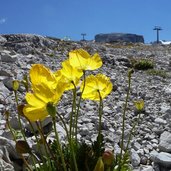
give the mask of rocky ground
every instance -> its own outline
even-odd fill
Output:
[[[161,71],[165,74],[150,74],[146,71],[139,70],[135,70],[132,76],[131,85],[131,91],[126,116],[126,131],[125,140],[128,137],[134,118],[137,117],[133,101],[142,98],[145,102],[145,112],[141,113],[140,118],[141,118],[131,142],[130,150],[131,154],[131,161],[134,171],[167,171],[171,170],[171,81],[171,46],[135,44],[126,44],[120,43],[110,44],[90,42],[80,42],[64,41],[54,38],[35,35],[1,35],[0,38],[0,170],[10,171],[15,170],[22,170],[20,164],[21,160],[16,153],[13,145],[12,136],[7,128],[6,130],[5,111],[9,110],[10,114],[10,122],[12,127],[16,130],[19,128],[16,116],[16,106],[14,102],[14,96],[12,90],[12,79],[22,80],[23,76],[27,74],[32,64],[37,63],[44,64],[54,71],[60,68],[60,65],[63,60],[67,59],[69,51],[78,48],[83,48],[93,55],[97,51],[103,59],[103,67],[93,73],[101,72],[110,77],[115,89],[104,101],[104,112],[102,122],[103,133],[105,136],[106,148],[114,149],[115,153],[121,151],[118,145],[121,135],[123,105],[128,87],[128,82],[127,75],[129,67],[131,67],[131,59],[136,58],[144,58],[152,60],[155,64],[154,69]],[[81,103],[81,109],[78,127],[79,133],[78,137],[89,143],[96,138],[98,126],[97,119],[98,121],[97,103],[90,101],[85,101]],[[66,122],[69,120],[69,115],[71,111],[71,102],[70,93],[64,95],[58,107],[58,111],[65,118]],[[65,133],[59,122],[57,126],[61,136],[61,140],[65,142]],[[24,94],[23,87],[20,87],[19,94],[19,100],[22,101]],[[47,119],[44,123],[45,129],[49,130],[51,120]],[[29,137],[29,126],[23,120],[22,124],[28,131]],[[35,146],[31,136],[29,140],[30,145]]]

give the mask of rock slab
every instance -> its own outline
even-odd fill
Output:
[[[127,42],[136,43],[141,42],[139,43],[144,43],[144,39],[142,35],[131,34],[127,33],[110,33],[108,34],[99,34],[95,35],[95,42],[111,43],[116,42]]]

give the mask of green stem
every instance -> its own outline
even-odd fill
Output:
[[[23,127],[22,129],[21,119],[18,109],[19,104],[18,99],[17,92],[18,91],[14,90],[15,99],[17,107],[18,115],[18,121],[21,132],[25,142],[27,142],[25,134]],[[33,156],[31,155],[33,157],[31,157],[35,167],[36,169],[36,166],[35,161]]]
[[[35,159],[39,162],[34,154],[32,152],[30,153],[31,155],[32,161],[34,165],[35,170],[37,171],[36,163]],[[40,167],[40,164],[39,165]]]
[[[52,117],[53,124],[55,133],[55,135],[57,143],[57,147],[59,151],[62,162],[62,164],[64,171],[67,171],[64,157],[60,143],[58,133],[56,127],[56,121],[55,117],[56,116]]]
[[[29,84],[27,75],[24,75],[23,81],[22,81],[24,86],[26,90],[26,92],[29,92]]]
[[[85,79],[85,72],[83,69],[83,88],[78,102],[76,114],[76,120],[75,125],[76,123],[75,128],[75,138],[77,143],[77,139],[78,125],[78,116],[80,108],[80,105],[82,97],[83,92],[84,92],[86,80]]]
[[[58,112],[57,113],[58,118],[59,117],[61,121],[64,126],[65,131],[66,131],[68,142],[70,138],[70,135],[68,131],[68,129],[64,120]]]
[[[10,130],[10,131],[12,134],[13,138],[16,144],[16,141],[17,143],[16,137],[13,131],[9,122],[8,117],[6,120],[7,125]]]
[[[101,148],[100,147],[102,139],[101,135],[102,136],[101,126],[102,124],[101,125],[102,120],[103,108],[103,101],[101,96],[100,91],[98,91],[100,100],[99,105],[99,126],[98,135],[98,139],[99,143],[98,141],[99,147],[99,157],[101,154],[100,155],[101,151]]]
[[[47,157],[47,159],[50,159],[48,160],[50,168],[51,166],[51,162],[49,160],[50,160],[51,156],[50,158],[49,152],[50,152],[51,155],[54,159],[53,154],[52,152],[51,154],[51,149],[50,151],[49,146],[46,141],[46,139],[42,131],[42,128],[41,121],[38,123],[37,121],[35,122],[41,137],[43,144],[45,148],[45,152]],[[49,151],[48,153],[48,148],[49,150]]]
[[[36,155],[32,152],[31,153],[32,158],[33,156],[33,160],[36,171],[38,170],[36,166],[36,160],[38,163],[39,167],[41,167],[40,161],[39,160]]]
[[[22,158],[29,171],[33,171],[32,170],[28,163],[22,154],[21,153],[21,158]]]
[[[22,134],[25,141],[27,141],[26,138],[25,133],[23,128],[22,130],[21,118],[18,110],[18,119],[20,129]],[[14,90],[15,99],[17,107],[17,111],[18,109],[19,104],[18,101],[17,91]]]
[[[125,131],[125,127],[126,113],[128,102],[130,90],[131,84],[131,77],[132,71],[129,71],[128,74],[128,88],[127,92],[126,99],[123,112],[122,125],[122,129],[121,144],[121,150],[120,154],[119,167],[121,167],[122,156],[123,152],[124,140]]]
[[[99,127],[98,134],[101,135],[101,124],[102,120],[103,108],[103,102],[101,96],[100,97],[99,110]]]
[[[74,162],[75,170],[78,171],[77,162],[76,161],[75,154],[73,146],[72,139],[70,139],[70,134],[69,133],[65,122],[59,113],[57,111],[57,117],[58,115],[63,124],[67,135],[68,140],[72,155],[72,158]]]
[[[131,129],[130,132],[128,140],[126,147],[126,150],[124,151],[128,151],[129,146],[132,136],[132,134],[136,126],[139,122],[140,118],[140,113],[137,120],[137,121],[134,122],[134,124]]]
[[[72,156],[73,161],[74,163],[75,171],[78,171],[77,162],[76,161],[75,152],[73,146],[73,140],[71,139],[69,143],[70,145]]]
[[[110,171],[110,167],[108,166],[106,171]]]
[[[47,147],[47,149],[50,153],[54,161],[55,161],[56,158],[55,157],[51,149],[50,148],[49,144],[47,142],[43,132],[42,133],[42,135],[44,139],[45,144]],[[42,129],[43,131],[42,123],[43,122],[39,122],[40,124],[41,131]]]
[[[8,110],[5,110],[5,118],[6,122],[7,126],[6,124],[7,128],[9,128],[10,131],[15,142],[16,144],[17,140],[16,142],[16,137],[11,127],[9,120],[9,116],[10,114]],[[5,98],[3,94],[0,94],[1,95],[4,97],[4,100]],[[5,103],[6,105],[6,100]]]
[[[76,118],[75,114],[76,116],[75,112],[76,114],[76,87],[74,83],[72,83],[74,86],[73,92],[73,96],[72,109],[70,117],[70,139],[73,138],[74,134],[74,127],[75,123],[73,123],[73,116]]]
[[[30,120],[25,116],[25,117],[29,123],[29,124],[34,135],[36,139],[38,150],[39,150],[41,154],[43,155],[39,142],[38,138],[35,131],[33,126]],[[33,153],[31,153],[33,157],[34,155],[34,159],[35,157],[38,162],[40,168],[41,166],[40,161],[39,161]],[[42,155],[41,157],[41,158],[44,164],[46,162],[43,157]]]

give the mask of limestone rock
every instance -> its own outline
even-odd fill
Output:
[[[171,95],[171,84],[167,85],[163,88],[164,93],[167,95]]]
[[[9,54],[1,54],[1,61],[4,62],[10,63],[11,62],[15,62],[17,59],[17,55],[10,56],[12,55]]]
[[[1,36],[0,37],[0,45],[4,45],[7,41],[6,38],[5,38]]]
[[[14,142],[3,137],[0,137],[0,171],[2,167],[2,171],[3,169],[7,169],[4,171],[13,171],[13,170],[17,171],[22,170],[22,165],[20,162],[21,166],[16,162],[20,160],[21,160],[21,159],[17,153],[14,146]]]
[[[151,166],[140,166],[140,169],[137,171],[154,171],[153,167]]]
[[[171,152],[171,133],[166,131],[165,131],[161,134],[160,138],[159,149],[164,152]]]
[[[157,153],[159,152],[152,152],[151,155],[151,157],[154,162],[167,168],[170,168],[171,170],[171,154],[169,153],[163,152]]]
[[[3,101],[10,93],[10,91],[6,88],[2,82],[0,82],[0,100]]]
[[[131,162],[132,166],[136,167],[139,166],[140,162],[140,158],[137,152],[133,149],[131,149]]]
[[[111,33],[107,34],[99,34],[95,35],[95,41],[97,42],[101,42],[105,43],[104,42],[108,43],[119,42],[130,42],[135,43],[139,42],[144,43],[144,39],[143,36],[134,34],[124,33]]]
[[[48,134],[52,129],[52,118],[51,117],[47,117],[42,121],[41,122],[41,127],[43,128],[43,132],[46,134]],[[32,134],[32,128],[28,122],[25,127],[28,132],[28,134]],[[32,125],[34,129],[35,132],[39,131],[38,130],[38,128],[35,122],[33,122]]]
[[[165,125],[167,123],[166,120],[165,120],[161,118],[156,118],[155,121],[155,123],[162,124],[160,125]]]
[[[9,34],[7,35],[3,35],[1,36],[7,40],[7,42],[5,44],[6,47],[11,48],[16,51],[20,53],[28,54],[31,53],[35,53],[37,52],[35,48],[42,47],[50,47],[50,46],[54,47],[56,44],[56,43],[53,39],[47,38],[43,36],[30,34]]]
[[[0,150],[0,170],[3,171],[15,171],[13,166],[11,162],[6,161],[3,159],[3,155],[4,155],[2,150]]]

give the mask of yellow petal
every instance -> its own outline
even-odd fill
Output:
[[[83,74],[83,72],[82,71],[75,68],[71,66],[69,60],[67,60],[62,63],[63,68],[61,69],[61,73],[69,80],[74,82],[75,80],[80,78]]]
[[[33,91],[38,98],[47,103],[50,102],[57,103],[59,100],[61,96],[64,91],[65,86],[63,85],[61,86],[60,80],[61,76],[58,75],[58,76],[53,73],[47,68],[43,65],[39,64],[34,64],[30,70],[30,77],[32,85]]]
[[[32,85],[33,90],[36,91],[36,86],[38,86],[42,84],[47,85],[45,86],[49,88],[50,89],[55,89],[57,84],[57,82],[53,73],[47,68],[44,65],[40,64],[34,64],[30,70],[30,77]]]
[[[65,83],[61,82],[59,82],[56,87],[56,89],[48,89],[50,88],[46,86],[48,85],[42,83],[42,84],[35,87],[36,91],[33,91],[36,93],[34,93],[38,98],[47,103],[50,102],[54,103],[55,104],[59,101],[62,95],[65,90],[66,86]]]
[[[88,59],[91,57],[89,53],[83,49],[76,49],[78,50],[74,50],[82,57]]]
[[[43,65],[41,64],[34,64],[30,70],[30,77],[32,84],[39,84],[43,82],[52,82],[56,81],[54,79],[54,77],[51,71]]]
[[[47,103],[52,100],[49,99],[52,99],[55,94],[55,90],[54,89],[50,89],[46,84],[42,83],[42,84],[34,86],[33,85],[34,89],[34,92],[37,97],[46,103]]]
[[[32,122],[45,119],[48,115],[48,113],[46,109],[47,108],[40,108],[39,106],[39,108],[28,105],[26,105],[23,110],[24,115]]]
[[[109,93],[110,95],[110,91],[111,92],[113,87],[112,84],[113,83],[109,83],[107,84],[105,90],[104,88],[102,92],[101,90],[101,95],[102,99],[105,98]]]
[[[88,58],[89,60],[90,56],[87,52],[82,49],[79,49],[69,52],[69,59],[70,63],[72,66],[82,70],[85,70],[88,63]]]
[[[95,53],[97,54],[95,54],[90,58],[89,63],[87,69],[88,70],[94,70],[100,68],[102,65],[102,61],[100,56],[98,55],[100,54]]]
[[[88,76],[85,81],[85,86],[82,96],[83,99],[98,100],[96,101],[100,100],[100,96],[102,99],[105,98],[112,90],[112,84],[109,78],[102,74],[97,74],[96,76],[92,75]],[[81,86],[81,92],[83,89],[83,82]]]
[[[46,110],[46,103],[41,100],[34,95],[35,94],[27,93],[26,96],[26,100],[28,104],[24,107],[23,112],[26,117],[31,121],[41,120],[45,118],[48,114]]]
[[[79,83],[80,78],[83,74],[82,70],[79,70],[71,66],[69,60],[64,60],[66,61],[62,62],[62,69],[57,71],[57,72],[54,73],[54,75],[60,77],[60,78],[59,82],[63,82],[61,83],[66,84],[66,86],[65,90],[69,90],[75,88],[75,85],[76,87]]]
[[[88,75],[90,76],[86,77],[85,83],[84,94],[88,94],[92,92],[93,91],[97,91],[98,89],[97,81],[95,76],[93,75]],[[81,89],[82,91],[83,88],[83,84],[82,82]]]
[[[70,63],[72,66],[82,70],[94,70],[102,66],[102,62],[100,57],[97,53],[91,57],[91,55],[89,53],[82,49],[76,49],[78,50],[71,51],[69,54],[69,59]]]
[[[39,107],[45,106],[46,102],[44,101],[43,101],[35,96],[35,94],[29,93],[27,93],[25,97],[26,100],[29,105],[34,106],[41,106]]]
[[[83,93],[82,97],[83,99],[87,99],[92,100],[99,101],[100,99],[99,93],[96,91],[93,92],[93,91],[90,93],[86,93],[88,94]]]
[[[91,57],[89,53],[86,51],[82,49],[77,49],[75,50],[74,50],[70,52],[69,53],[69,57],[72,56],[74,58],[82,58],[89,59]]]
[[[57,82],[60,82],[61,78],[62,80],[62,75],[61,70],[57,70],[57,71],[53,73]]]

